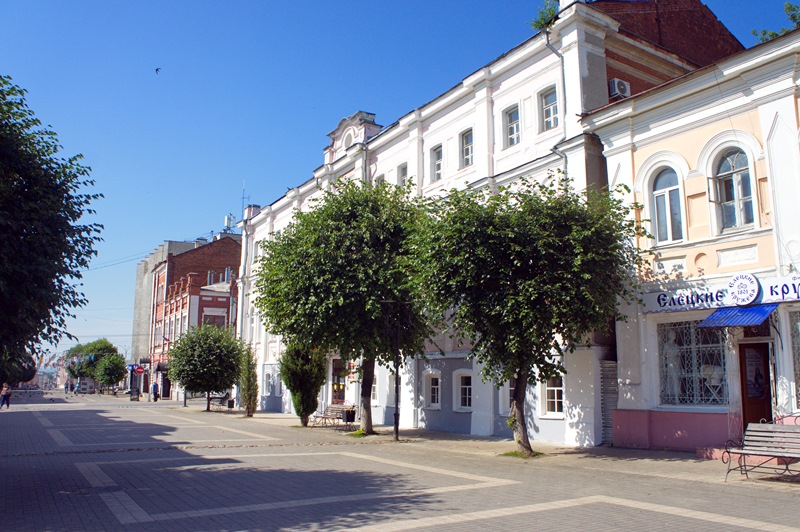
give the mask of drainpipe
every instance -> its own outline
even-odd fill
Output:
[[[562,54],[550,43],[550,31],[546,28],[544,31],[546,39],[546,47],[551,50],[553,54],[559,58],[561,67],[561,82],[563,101],[561,116],[562,120],[562,128],[564,132],[562,137],[551,150],[555,154],[563,159],[564,174],[568,177],[567,158],[566,154],[558,149],[558,145],[566,139],[566,121],[567,95],[565,77],[565,66],[563,54]]]

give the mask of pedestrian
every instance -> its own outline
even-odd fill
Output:
[[[69,391],[69,381],[66,381],[64,385],[64,388],[65,396],[67,396]]]
[[[154,382],[152,386],[152,391],[153,401],[156,403],[159,398],[159,387],[157,382]]]
[[[4,383],[0,392],[0,410],[5,403],[7,409],[11,408],[10,407],[10,400],[12,393],[10,386],[6,383]]]

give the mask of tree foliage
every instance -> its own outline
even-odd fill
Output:
[[[122,355],[116,354],[108,354],[100,359],[95,365],[93,375],[94,379],[103,386],[111,386],[118,383],[124,379],[127,373],[127,367],[125,359]]]
[[[95,374],[95,370],[100,361],[107,355],[118,355],[118,348],[105,338],[102,338],[86,344],[77,344],[68,350],[66,356],[67,357],[66,370],[69,376],[73,378],[82,378],[87,377],[94,378]]]
[[[66,319],[73,316],[71,311],[87,303],[78,282],[96,251],[101,225],[82,221],[86,216],[96,214],[89,205],[102,195],[84,192],[95,184],[89,177],[90,169],[80,164],[82,155],[62,158],[56,134],[48,127],[44,127],[27,106],[25,99],[26,91],[13,84],[10,77],[0,75],[0,251],[0,302],[7,318],[0,322],[0,351],[8,358],[23,360],[42,342],[56,343],[63,336],[71,337],[64,327]]]
[[[8,383],[12,386],[32,380],[35,376],[37,372],[36,361],[30,353],[13,354],[6,351],[0,353],[0,383],[4,382]]]
[[[170,379],[179,383],[190,393],[205,393],[207,397],[207,411],[210,410],[210,393],[230,389],[237,380],[239,373],[239,364],[248,348],[241,339],[235,338],[229,330],[207,324],[198,328],[194,328],[182,336],[171,348],[168,374]]]
[[[558,0],[545,0],[537,13],[536,18],[531,21],[531,26],[537,30],[545,30],[553,24],[558,13]]]
[[[295,411],[300,418],[302,426],[307,427],[309,416],[317,410],[318,404],[318,395],[326,380],[326,356],[318,350],[312,350],[304,349],[295,344],[289,344],[281,358],[280,365],[280,375],[282,380],[291,393]]]
[[[357,181],[338,182],[309,212],[297,212],[292,223],[272,240],[263,243],[264,254],[259,262],[255,302],[271,332],[281,334],[287,342],[310,346],[323,352],[337,352],[343,359],[362,360],[361,429],[371,433],[370,396],[375,362],[392,363],[395,349],[394,335],[386,334],[392,323],[391,302],[401,302],[406,310],[399,347],[406,354],[421,353],[430,331],[419,304],[411,299],[411,279],[415,262],[411,258],[410,237],[421,215],[420,205],[412,200],[404,189],[384,183],[374,185]]]
[[[257,360],[255,354],[252,349],[247,349],[242,352],[242,357],[240,361],[240,372],[238,384],[242,404],[244,405],[246,416],[252,417],[257,409],[259,393],[258,387],[257,364]]]
[[[471,355],[482,363],[484,376],[500,383],[512,380],[515,384],[512,424],[520,452],[531,453],[524,412],[526,386],[564,372],[562,356],[585,340],[590,331],[606,329],[613,318],[619,318],[619,298],[630,300],[635,297],[635,270],[641,259],[632,237],[641,232],[621,199],[603,192],[594,192],[584,195],[576,193],[567,178],[560,178],[543,185],[521,182],[494,195],[472,191],[454,191],[444,201],[436,203],[432,220],[420,238],[421,262],[427,266],[418,279],[421,293],[429,298],[432,315],[448,314],[455,331],[472,341]]]
[[[788,19],[792,23],[793,27],[789,28],[783,28],[778,31],[766,30],[752,30],[752,34],[758,38],[761,43],[766,42],[796,29],[800,28],[800,6],[786,2],[784,5],[784,10]]]

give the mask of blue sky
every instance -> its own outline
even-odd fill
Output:
[[[68,326],[82,343],[106,336],[125,353],[130,351],[135,265],[165,239],[189,240],[221,230],[226,214],[240,218],[243,202],[267,205],[308,178],[321,163],[327,135],[342,118],[360,110],[376,113],[376,122],[387,125],[457,84],[461,79],[533,35],[529,25],[541,2],[528,0],[456,0],[388,2],[355,0],[346,3],[317,0],[160,1],[112,2],[104,0],[4,1],[0,51],[0,71],[28,91],[28,103],[43,123],[54,126],[66,155],[82,153],[104,198],[97,203],[97,221],[106,225],[98,255],[83,281],[89,303]],[[706,4],[747,48],[756,43],[749,30],[788,26],[781,0],[704,0]],[[65,340],[55,349],[66,350],[76,342]]]

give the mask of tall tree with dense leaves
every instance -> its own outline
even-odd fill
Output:
[[[427,266],[417,278],[422,296],[428,297],[432,315],[447,315],[453,331],[472,341],[471,355],[483,365],[483,376],[499,383],[513,381],[514,391],[509,424],[513,427],[519,453],[532,454],[525,414],[526,388],[563,372],[563,356],[585,341],[590,332],[607,328],[613,318],[620,318],[619,301],[635,298],[635,273],[641,257],[634,245],[634,236],[642,232],[621,199],[601,191],[583,195],[575,192],[567,179],[556,179],[549,186],[520,182],[493,195],[479,191],[454,191],[431,210],[433,216],[420,241],[420,261]]]
[[[310,415],[316,411],[318,406],[318,395],[326,380],[326,358],[324,354],[317,350],[304,349],[295,344],[289,344],[281,357],[280,366],[280,375],[281,379],[291,393],[295,411],[299,418],[303,427],[307,427]]]
[[[5,317],[0,323],[0,351],[11,359],[24,359],[26,355],[33,355],[36,345],[45,342],[55,343],[63,336],[71,337],[65,328],[66,319],[72,316],[72,311],[87,303],[78,283],[96,251],[101,225],[84,221],[87,216],[95,214],[90,205],[102,195],[87,192],[95,183],[88,177],[90,169],[80,164],[81,155],[64,158],[59,155],[60,147],[55,133],[48,127],[44,127],[27,106],[25,99],[26,91],[13,84],[10,77],[0,75],[0,301]]]
[[[411,298],[411,280],[414,262],[411,258],[410,237],[421,214],[420,206],[410,199],[406,190],[385,183],[371,184],[358,181],[340,181],[307,212],[297,212],[292,223],[272,240],[264,242],[256,282],[256,304],[271,332],[283,335],[285,341],[337,354],[346,360],[360,361],[361,389],[361,430],[372,434],[371,393],[376,361],[392,366],[398,351],[407,356],[423,352],[425,340],[431,332],[418,303]],[[405,318],[399,331],[393,326],[396,305],[402,306]]]
[[[800,28],[800,6],[786,2],[784,5],[784,10],[788,19],[792,23],[793,27],[789,28],[783,28],[777,31],[769,30],[752,30],[752,34],[758,38],[761,43],[766,42],[796,29]]]
[[[108,354],[100,359],[95,365],[93,375],[94,379],[104,387],[115,385],[124,379],[127,373],[127,367],[125,359],[122,355],[116,354]]]
[[[118,348],[106,338],[102,338],[85,344],[78,344],[69,349],[66,354],[66,372],[73,378],[81,378],[85,377],[94,378],[95,370],[97,366],[103,358],[109,355],[119,355]]]
[[[208,324],[195,328],[180,337],[170,350],[169,379],[179,383],[190,393],[205,393],[207,400],[207,411],[210,411],[211,393],[230,389],[236,382],[239,375],[240,362],[249,349],[242,340],[234,337],[230,330]]]

